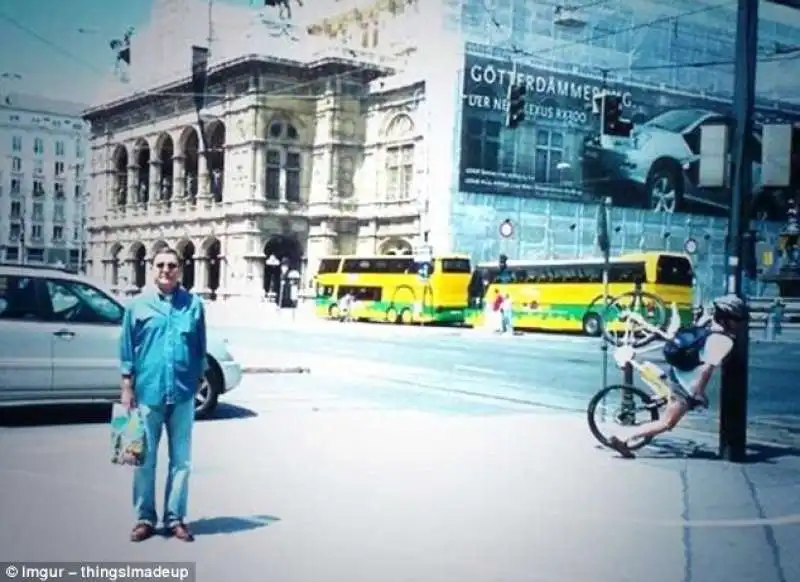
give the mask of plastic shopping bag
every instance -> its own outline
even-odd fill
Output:
[[[146,454],[146,437],[143,419],[138,408],[128,411],[121,404],[113,403],[111,426],[112,463],[120,465],[141,466],[144,462]]]

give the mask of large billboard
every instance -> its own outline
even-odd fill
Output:
[[[604,88],[599,79],[525,65],[515,65],[511,60],[467,53],[463,76],[463,93],[459,187],[462,192],[532,197],[591,202],[611,196],[615,205],[666,212],[686,212],[719,216],[729,211],[730,188],[699,188],[699,149],[702,126],[712,124],[732,124],[731,103],[609,81],[606,90],[622,97],[624,116],[634,122],[634,131],[629,139],[599,135],[600,121],[592,106],[593,97]],[[794,110],[783,108],[758,109],[752,144],[759,160],[753,167],[754,192],[760,191],[761,123],[800,123],[800,106]],[[515,129],[505,128],[508,85],[515,78],[527,86],[526,120]],[[783,219],[787,192],[770,192],[758,210],[762,218]]]

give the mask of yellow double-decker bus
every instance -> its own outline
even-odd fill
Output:
[[[340,318],[342,299],[348,296],[352,299],[349,316],[358,320],[397,323],[464,323],[467,304],[467,289],[471,276],[471,263],[468,255],[436,256],[430,264],[430,272],[425,279],[420,272],[421,265],[411,256],[386,255],[382,256],[337,256],[322,258],[315,278],[316,294],[316,312],[318,316],[328,318]]]
[[[497,263],[477,265],[470,287],[470,308],[466,322],[475,326],[483,325],[486,304],[491,303],[497,292],[509,294],[512,302],[514,328],[520,329],[566,331],[579,331],[591,335],[597,335],[602,331],[603,299],[603,259],[537,261],[509,260],[506,269],[501,271]],[[609,295],[613,297],[636,290],[637,283],[641,283],[641,290],[656,296],[667,306],[674,302],[678,307],[683,323],[690,323],[692,316],[694,275],[691,260],[684,254],[661,252],[643,252],[611,258],[609,272]]]

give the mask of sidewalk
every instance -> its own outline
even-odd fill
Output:
[[[670,439],[631,462],[595,446],[582,419],[558,415],[532,414],[471,417],[383,411],[314,412],[297,410],[234,420],[199,423],[195,431],[191,507],[196,544],[157,539],[140,544],[128,543],[130,473],[107,463],[107,426],[7,430],[0,454],[0,476],[5,494],[0,498],[0,560],[161,560],[197,562],[198,580],[219,581],[234,577],[242,582],[342,582],[351,580],[450,582],[541,581],[650,582],[784,582],[800,579],[800,460],[779,449],[762,449],[759,463],[737,466],[709,459],[705,443]],[[46,430],[59,430],[60,438],[47,437]]]

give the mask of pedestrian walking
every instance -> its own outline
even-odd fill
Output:
[[[495,288],[494,292],[495,292],[491,306],[492,312],[492,328],[497,332],[503,332],[503,320],[502,309],[504,298],[499,289]]]
[[[158,522],[155,494],[156,465],[161,434],[165,429],[169,452],[169,462],[164,499],[163,525],[166,533],[190,543],[194,538],[185,521],[187,513],[195,396],[206,368],[206,334],[203,302],[180,285],[181,271],[179,256],[173,249],[166,248],[159,251],[153,259],[153,288],[145,290],[130,303],[125,311],[120,342],[121,402],[129,410],[139,408],[144,425],[147,445],[143,465],[134,469],[133,498],[136,523],[130,535],[131,542],[139,542],[154,536]]]
[[[513,335],[513,307],[510,294],[506,292],[503,294],[500,307],[501,319],[501,332],[504,334]]]

